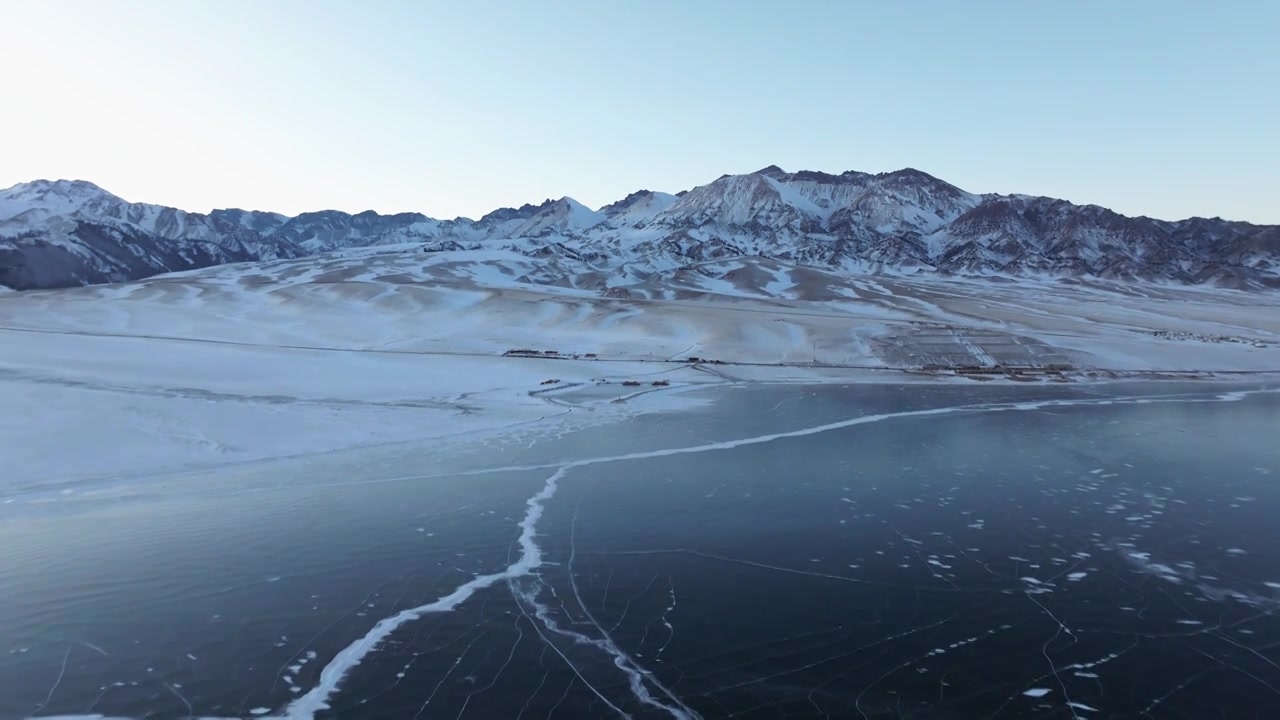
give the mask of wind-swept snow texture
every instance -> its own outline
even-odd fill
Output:
[[[930,276],[860,278],[758,258],[711,261],[672,273],[668,280],[635,279],[623,287],[580,271],[582,262],[562,255],[539,259],[504,250],[426,253],[361,248],[314,258],[221,266],[124,284],[0,294],[0,450],[15,482],[41,487],[50,483],[228,463],[490,429],[562,415],[583,420],[630,406],[609,404],[588,414],[557,401],[558,388],[620,390],[622,381],[683,385],[741,380],[904,379],[899,372],[959,358],[960,364],[1067,362],[1084,373],[1280,371],[1280,299],[1274,293],[1099,281],[1002,283]],[[503,357],[512,350],[535,350],[538,356]],[[76,453],[65,453],[67,438],[75,438]]]

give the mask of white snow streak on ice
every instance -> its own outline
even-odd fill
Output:
[[[1032,688],[1021,693],[1029,697],[1038,698],[1043,697],[1052,692],[1049,688]]]
[[[323,668],[317,686],[285,707],[283,713],[267,720],[313,720],[318,712],[329,709],[329,700],[349,671],[355,667],[398,627],[432,613],[451,611],[479,591],[500,582],[526,576],[543,564],[542,549],[536,542],[537,526],[547,501],[555,495],[559,482],[569,470],[603,463],[657,458],[724,450],[767,443],[782,439],[802,437],[891,419],[934,416],[963,412],[990,412],[1035,410],[1047,407],[1085,406],[1174,402],[1228,402],[1241,400],[1250,394],[1275,392],[1268,390],[1225,393],[1208,397],[1180,395],[984,404],[867,415],[797,430],[692,446],[647,451],[579,460],[559,465],[509,466],[462,474],[477,474],[516,470],[555,469],[540,491],[526,501],[527,510],[519,525],[521,532],[518,543],[522,552],[517,560],[500,572],[479,576],[432,603],[409,609],[379,621],[368,633],[342,650]],[[660,706],[678,720],[694,718],[681,703],[677,707]],[[1022,694],[1040,698],[1052,691],[1034,687]],[[65,720],[102,720],[100,715],[66,716]],[[654,700],[645,690],[645,696],[637,695],[637,699],[652,705]]]

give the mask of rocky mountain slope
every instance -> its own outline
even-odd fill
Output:
[[[607,293],[616,277],[630,284],[692,271],[705,262],[758,256],[842,273],[915,272],[1008,276],[1026,275],[1169,281],[1243,288],[1280,287],[1280,227],[1201,218],[1176,221],[1126,217],[1104,208],[1041,197],[969,193],[921,171],[907,169],[883,174],[791,172],[772,166],[753,173],[727,176],[676,195],[643,190],[594,211],[568,197],[491,212],[479,219],[436,220],[414,212],[391,215],[321,211],[292,216],[232,209],[203,214],[125,201],[85,181],[34,181],[0,191],[0,286],[27,289],[113,282],[231,262],[293,258],[349,248],[394,245],[415,251],[462,253],[509,252],[533,259],[561,258],[592,281],[584,284]]]

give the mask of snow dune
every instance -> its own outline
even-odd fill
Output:
[[[827,378],[903,380],[885,338],[916,342],[943,327],[1064,353],[1080,366],[1124,370],[1280,370],[1280,299],[1271,294],[1192,288],[1045,282],[1004,283],[901,276],[848,277],[763,259],[736,259],[691,266],[665,281],[630,282],[614,276],[585,277],[580,267],[506,251],[431,254],[372,250],[291,261],[224,266],[118,285],[0,295],[0,429],[0,448],[11,478],[0,493],[72,487],[83,481],[490,430],[562,416],[581,421],[598,416],[555,400],[555,387],[580,385],[622,389],[621,382],[669,381],[673,387],[737,378],[762,380]],[[672,361],[692,357],[724,361],[729,365],[689,365]],[[631,412],[632,404],[599,406],[590,412]],[[543,352],[540,358],[502,356],[515,349]],[[840,369],[807,369],[813,361]],[[1222,343],[1220,335],[1248,341]]]

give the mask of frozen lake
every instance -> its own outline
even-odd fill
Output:
[[[580,429],[384,447],[43,493],[0,491],[0,716],[426,718],[1104,718],[1271,717],[1280,700],[1280,394],[1218,384],[757,386],[703,389],[698,407]]]

